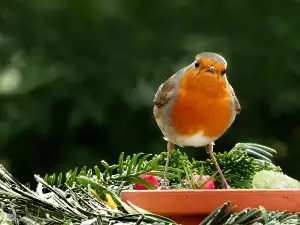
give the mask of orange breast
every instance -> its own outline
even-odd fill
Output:
[[[175,131],[180,135],[190,136],[203,131],[203,135],[210,138],[213,137],[219,137],[228,127],[233,115],[233,110],[232,108],[230,94],[226,83],[221,76],[203,72],[200,74],[196,74],[192,68],[186,71],[180,83],[180,88],[175,99],[174,99],[171,113],[172,117],[172,125]]]

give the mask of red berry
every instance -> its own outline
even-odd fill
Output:
[[[140,179],[141,178],[145,180],[151,184],[156,188],[159,186],[158,181],[156,177],[151,175],[140,175]],[[135,189],[138,190],[147,190],[147,188],[140,184],[135,184]]]
[[[210,177],[209,175],[203,175],[202,178],[201,182],[200,180],[200,175],[194,175],[194,183],[200,185],[207,181]],[[214,189],[214,179],[211,179],[208,183],[201,187],[201,189]]]

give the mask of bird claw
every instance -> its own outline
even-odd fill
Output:
[[[231,189],[231,188],[228,184],[227,182],[222,182],[222,189]]]
[[[167,186],[163,185],[156,190],[168,190],[169,188]]]

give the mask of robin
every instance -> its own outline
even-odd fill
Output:
[[[241,111],[241,107],[233,89],[229,83],[226,76],[227,62],[221,55],[209,52],[202,52],[195,57],[195,61],[191,64],[181,69],[163,83],[159,88],[154,98],[154,116],[157,123],[164,136],[164,139],[168,141],[167,145],[168,155],[166,162],[164,176],[163,187],[166,188],[166,180],[169,160],[175,144],[179,146],[189,146],[198,147],[205,146],[207,152],[210,156],[218,171],[221,177],[223,188],[229,189],[230,188],[219,166],[213,153],[213,149],[214,141],[218,139],[232,124],[236,116]]]

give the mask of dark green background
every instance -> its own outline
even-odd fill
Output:
[[[20,181],[31,181],[34,173],[42,175],[46,173],[65,171],[76,166],[100,164],[100,160],[104,159],[111,163],[116,162],[120,152],[124,150],[128,154],[139,152],[156,153],[164,151],[166,144],[152,116],[152,102],[154,94],[161,83],[179,69],[193,61],[196,54],[202,51],[213,51],[222,54],[228,61],[228,77],[238,96],[243,110],[233,125],[223,137],[216,142],[216,151],[228,150],[238,142],[255,142],[271,146],[279,150],[275,161],[288,174],[300,180],[300,118],[300,1],[253,0],[249,1],[232,0],[222,1],[176,0],[171,1],[155,0],[104,0],[0,0],[0,160]],[[188,155],[204,159],[208,157],[203,149],[186,148]]]

